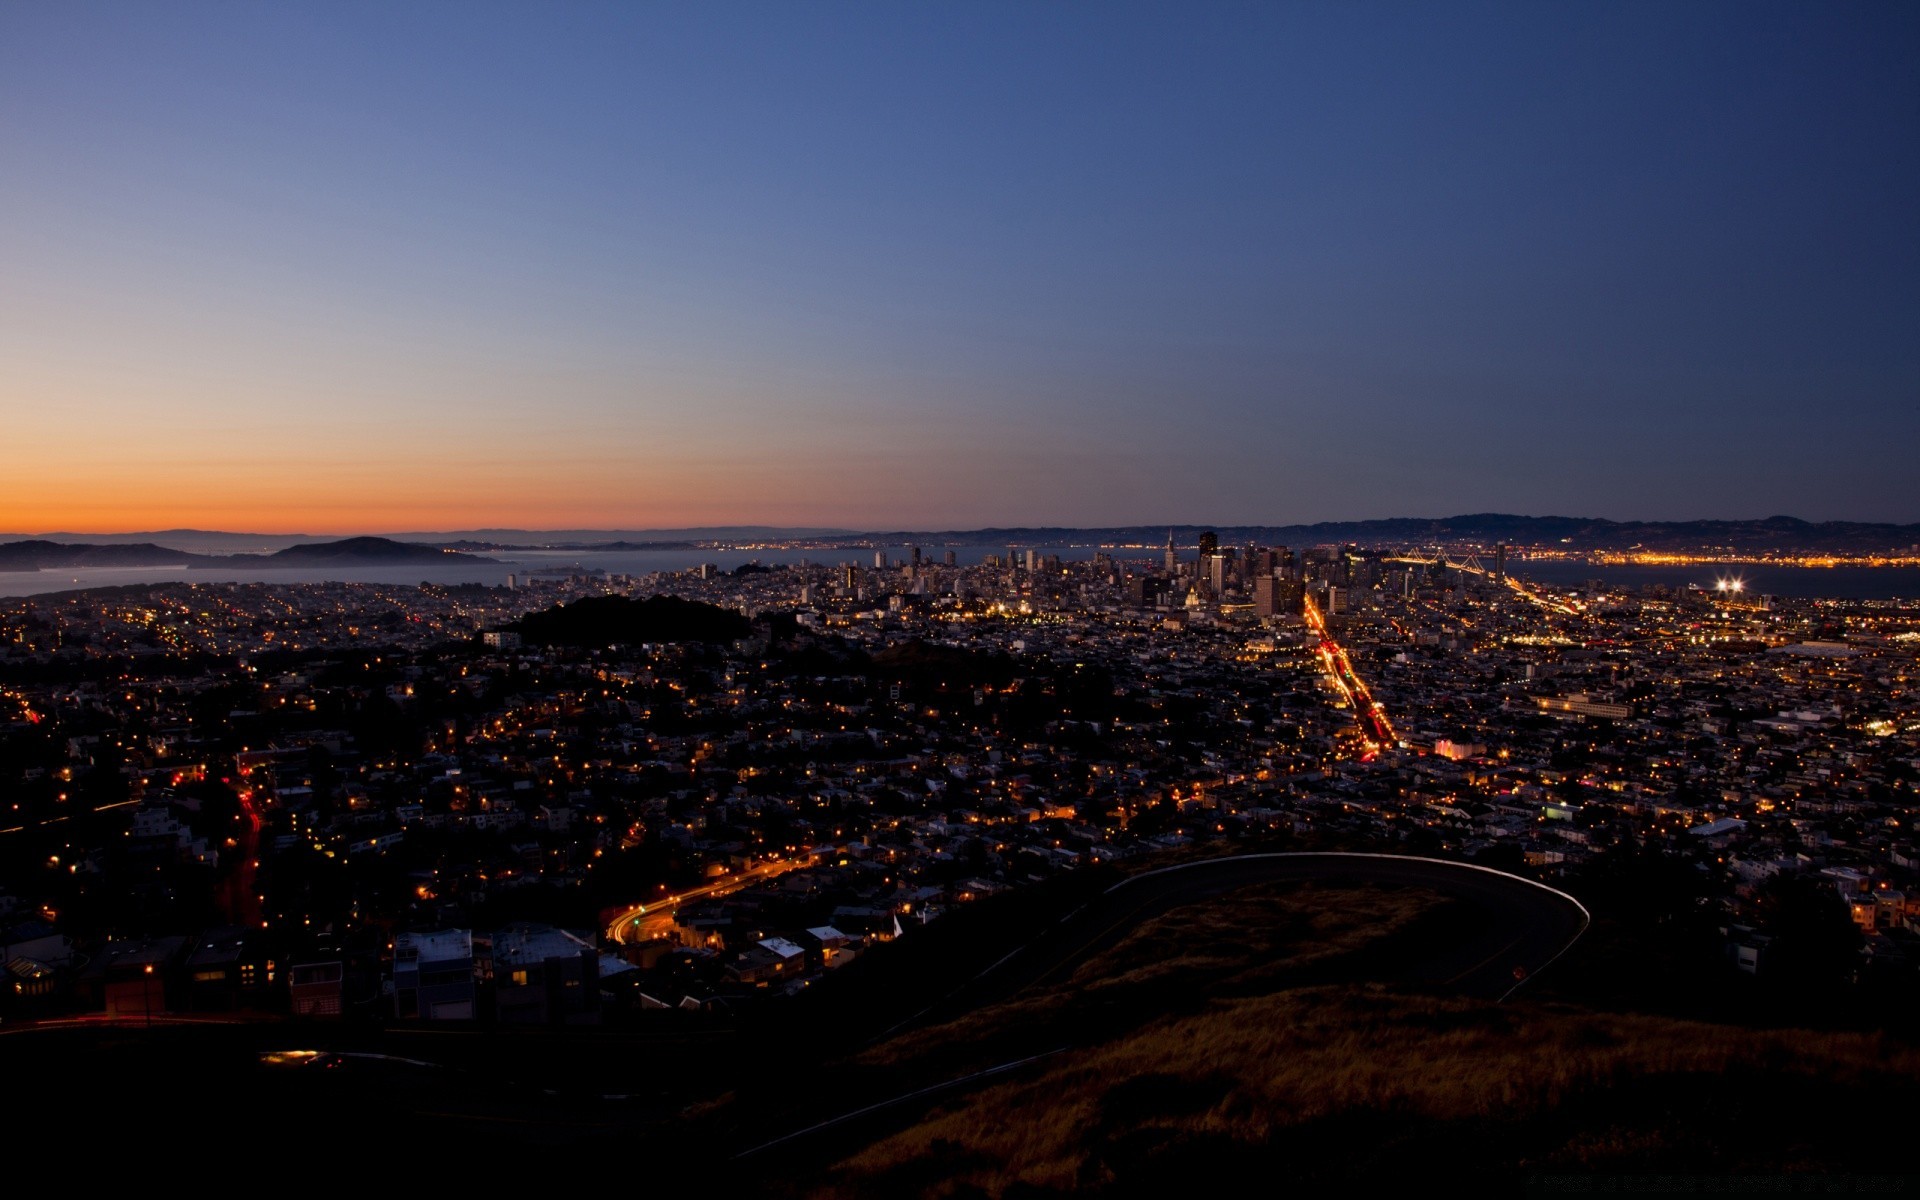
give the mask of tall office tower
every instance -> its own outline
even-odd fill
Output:
[[[1207,578],[1213,594],[1216,598],[1225,594],[1229,560],[1225,555],[1216,552],[1213,556],[1205,560],[1208,573]]]
[[[1304,606],[1305,587],[1300,581],[1280,577],[1277,581],[1276,604],[1282,613],[1300,614]]]
[[[1203,575],[1205,571],[1204,564],[1218,552],[1219,542],[1217,534],[1211,530],[1200,534],[1198,541],[1198,553],[1202,566]]]
[[[874,568],[877,570],[886,568],[887,563],[887,557],[884,550],[876,550],[874,557]]]
[[[1496,581],[1504,582],[1506,578],[1506,561],[1508,546],[1504,543],[1497,543],[1495,549],[1495,569],[1494,573]]]
[[[1264,618],[1276,615],[1279,610],[1279,581],[1270,573],[1256,576],[1254,580],[1254,602],[1256,616]]]
[[[956,566],[957,560],[957,556],[955,551],[950,549],[944,552],[944,564],[947,568]]]
[[[922,560],[922,553],[921,548],[917,546],[910,547],[911,565],[916,568],[920,567]]]
[[[852,592],[857,586],[857,567],[851,562],[843,564],[843,586],[848,592]]]
[[[1177,573],[1178,565],[1178,557],[1174,542],[1173,530],[1169,529],[1164,555],[1164,571],[1170,578]]]
[[[1337,549],[1330,546],[1319,546],[1305,549],[1302,553],[1302,568],[1303,578],[1310,582],[1327,580],[1333,575],[1333,565],[1337,560]]]
[[[1034,573],[1039,567],[1040,557],[1037,550],[1030,548],[1025,551],[1025,568],[1028,573]]]

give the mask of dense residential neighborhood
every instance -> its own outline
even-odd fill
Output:
[[[970,567],[925,556],[623,576],[589,571],[514,577],[507,586],[167,583],[13,599],[0,606],[0,1018],[243,1019],[568,1025],[770,1005],[962,906],[1084,867],[1203,846],[1372,848],[1485,863],[1553,882],[1610,853],[1656,854],[1688,871],[1727,971],[1766,976],[1774,937],[1768,898],[1789,880],[1843,906],[1859,933],[1842,951],[1856,980],[1912,973],[1920,918],[1914,783],[1920,776],[1920,605],[1760,598],[1735,589],[1545,588],[1510,578],[1505,546],[1476,557],[1403,549],[1224,547],[1208,538],[1149,560],[1013,549]]]

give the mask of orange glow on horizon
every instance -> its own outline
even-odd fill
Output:
[[[487,529],[664,529],[736,525],[857,528],[908,526],[914,517],[933,518],[937,497],[918,496],[920,512],[903,511],[898,501],[912,490],[897,472],[805,457],[781,463],[680,462],[644,468],[624,462],[400,462],[346,466],[308,461],[262,462],[257,459],[221,469],[166,463],[136,468],[36,464],[0,482],[0,535],[113,534],[185,529],[278,535],[382,534]]]

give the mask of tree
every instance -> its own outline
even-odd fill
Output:
[[[1849,981],[1858,962],[1864,936],[1851,920],[1848,907],[1838,894],[1816,877],[1803,875],[1779,875],[1768,881],[1757,896],[1757,914],[1761,927],[1772,937],[1762,975],[1783,989],[1804,994],[1829,991]]]

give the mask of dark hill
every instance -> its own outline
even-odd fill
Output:
[[[1920,525],[1834,521],[1816,523],[1779,515],[1759,519],[1628,522],[1592,518],[1479,513],[1437,518],[1401,518],[1294,525],[1174,525],[1171,531],[1178,547],[1190,550],[1201,531],[1212,528],[1224,544],[1301,545],[1352,542],[1368,546],[1402,546],[1465,542],[1563,546],[1575,550],[1667,550],[1730,549],[1739,551],[1865,553],[1904,549],[1920,543]],[[982,529],[966,531],[869,533],[848,545],[908,543],[1026,546],[1110,544],[1155,547],[1168,536],[1169,527],[1156,525],[1100,528],[1027,527]]]
[[[441,563],[450,561],[469,562],[486,562],[491,560],[444,550],[433,546],[401,542],[379,537],[356,537],[338,541],[295,545],[266,556],[234,556],[229,561],[258,557],[262,566],[303,566],[311,564],[367,563],[372,564]]]
[[[444,551],[436,547],[376,537],[358,537],[343,540],[292,546],[269,555],[246,554],[227,556],[197,554],[149,543],[72,544],[39,539],[0,544],[0,571],[29,571],[86,568],[186,566],[203,569],[236,566],[259,568],[296,568],[326,565],[442,564],[447,562],[486,563],[497,560]]]
[[[91,545],[81,544],[66,544],[43,540],[30,540],[0,544],[0,571],[27,571],[83,567],[118,567],[179,566],[200,561],[198,556],[148,543]]]
[[[919,685],[970,686],[983,683],[1003,685],[1020,673],[1021,664],[1009,656],[935,644],[915,639],[890,645],[872,655],[867,666],[867,672],[877,678],[888,678]]]
[[[528,643],[543,645],[598,646],[652,642],[727,642],[748,636],[753,627],[746,617],[733,610],[670,596],[655,596],[639,601],[621,595],[586,598],[524,617],[514,627]]]

